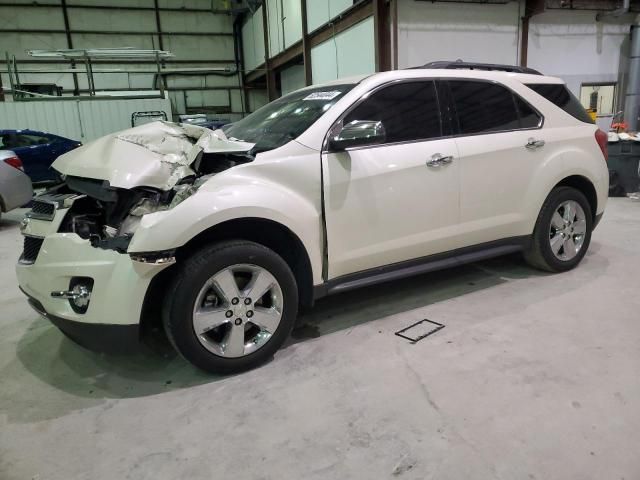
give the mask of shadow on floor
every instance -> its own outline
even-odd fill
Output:
[[[528,267],[517,254],[431,273],[348,292],[320,300],[311,311],[305,313],[298,319],[298,326],[292,333],[289,344],[346,329],[364,323],[465,295],[501,284],[507,281],[538,276],[548,275]]]
[[[141,397],[218,381],[224,378],[198,371],[174,352],[163,337],[157,337],[152,344],[154,348],[141,347],[140,351],[133,354],[116,356],[91,352],[75,344],[44,320],[37,320],[17,344],[17,356],[22,365],[39,380],[71,395],[87,398],[126,398]],[[356,326],[364,323],[450,299],[495,286],[510,280],[545,275],[525,266],[520,257],[515,255],[419,276],[342,294],[319,301],[314,309],[301,315],[287,345]]]

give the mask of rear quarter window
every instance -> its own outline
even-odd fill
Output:
[[[565,84],[526,84],[526,86],[533,90],[578,120],[587,123],[593,124],[594,122],[579,101],[568,89]]]

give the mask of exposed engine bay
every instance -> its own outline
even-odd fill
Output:
[[[220,130],[215,132],[200,127],[173,124],[166,122],[155,122],[102,138],[93,143],[102,142],[102,154],[124,154],[143,156],[149,160],[140,169],[140,183],[148,183],[126,188],[111,184],[110,180],[73,175],[87,169],[86,157],[81,152],[73,151],[75,158],[64,155],[52,165],[64,175],[64,183],[51,188],[41,197],[43,202],[53,197],[62,198],[75,193],[58,232],[72,232],[85,239],[89,240],[94,247],[114,250],[125,253],[133,235],[144,215],[173,208],[196,192],[198,188],[214,175],[235,166],[253,161],[254,157],[249,151],[254,145],[235,140],[228,140]],[[99,172],[108,159],[93,162],[98,166],[93,170]],[[159,182],[160,174],[164,175],[165,183]],[[128,174],[127,179],[135,175]]]

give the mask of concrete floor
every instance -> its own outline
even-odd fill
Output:
[[[289,344],[267,366],[241,375],[217,379],[198,372],[178,357],[146,353],[125,358],[96,355],[77,346],[30,310],[16,285],[12,267],[22,243],[18,232],[19,211],[6,215],[0,224],[0,479],[16,479],[347,479],[354,478],[551,480],[640,479],[640,202],[612,198],[601,226],[596,230],[588,256],[577,270],[561,275],[545,275],[525,267],[516,255],[327,299],[303,319]],[[446,324],[446,328],[412,346],[392,333],[424,317]]]

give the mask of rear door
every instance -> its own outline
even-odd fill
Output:
[[[381,121],[386,131],[386,143],[353,148],[340,152],[324,152],[323,158],[325,210],[328,241],[328,274],[330,278],[454,249],[458,245],[450,238],[459,220],[458,189],[458,154],[454,140],[449,137],[448,126],[442,124],[435,84],[433,80],[412,80],[388,84],[365,96],[343,119],[344,125],[353,121]],[[446,158],[444,162],[434,162],[434,158]]]
[[[527,193],[537,168],[544,162],[549,148],[545,142],[545,130],[541,129],[543,118],[533,107],[505,86],[495,82],[475,80],[448,80],[456,131],[456,142],[460,157],[460,228],[466,246],[476,245],[496,240],[528,234],[529,222],[526,213]]]

